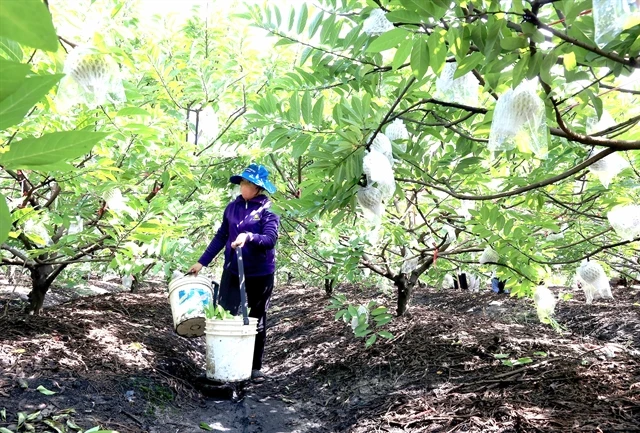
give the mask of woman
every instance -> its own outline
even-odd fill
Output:
[[[228,205],[224,211],[222,223],[209,245],[196,264],[191,267],[189,272],[196,274],[213,260],[224,247],[224,265],[220,283],[219,304],[236,316],[240,306],[240,295],[236,248],[242,248],[249,316],[258,319],[251,378],[255,382],[263,382],[266,377],[261,370],[266,338],[266,316],[274,283],[275,261],[275,247],[278,237],[279,216],[269,211],[271,201],[263,192],[275,193],[276,187],[268,180],[269,172],[263,165],[251,164],[239,175],[232,176],[229,182],[240,185],[241,195]]]

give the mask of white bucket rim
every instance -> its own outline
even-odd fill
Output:
[[[209,290],[212,290],[212,283],[211,279],[203,276],[186,275],[174,279],[170,281],[168,288],[168,296],[171,296],[172,292],[186,284],[191,284],[196,283],[205,285]]]

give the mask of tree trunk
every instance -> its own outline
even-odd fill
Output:
[[[324,282],[325,292],[327,296],[331,296],[333,294],[334,280],[335,279],[329,279],[325,278]]]
[[[401,316],[405,314],[408,308],[409,303],[411,299],[415,285],[416,280],[408,278],[408,275],[403,273],[398,276],[394,281],[398,291],[397,304],[397,316]]]
[[[45,296],[50,287],[53,280],[49,278],[54,271],[54,267],[51,265],[37,265],[30,269],[32,281],[32,289],[28,296],[29,302],[28,313],[38,315],[43,306]]]

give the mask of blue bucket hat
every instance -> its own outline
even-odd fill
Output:
[[[232,176],[230,178],[230,182],[234,184],[240,184],[241,180],[244,179],[264,189],[272,194],[276,192],[276,187],[268,180],[269,172],[264,166],[253,163],[248,166],[241,174]]]

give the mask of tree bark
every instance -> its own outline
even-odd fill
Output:
[[[405,314],[408,308],[409,303],[412,296],[415,283],[410,277],[409,279],[407,274],[399,274],[395,280],[395,284],[397,288],[397,316],[401,316]]]
[[[325,292],[327,296],[331,296],[333,293],[334,283],[334,279],[325,279],[324,282]]]
[[[28,295],[29,302],[28,309],[28,313],[37,315],[42,308],[46,294],[51,286],[51,282],[48,282],[48,277],[53,271],[53,265],[39,265],[30,269],[31,273],[32,285],[31,291]]]
[[[29,302],[27,313],[38,315],[42,308],[46,294],[54,281],[62,271],[66,268],[67,264],[64,264],[56,266],[49,264],[41,264],[30,267],[29,268],[32,280],[32,289],[28,296]]]

